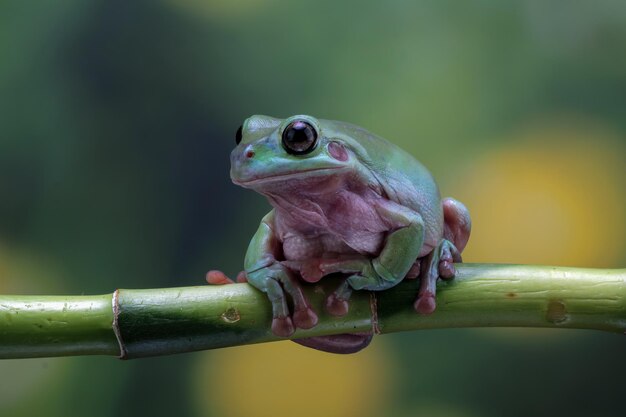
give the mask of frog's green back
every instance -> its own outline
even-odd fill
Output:
[[[391,200],[416,211],[422,216],[429,230],[426,231],[426,242],[437,241],[441,236],[443,225],[443,215],[439,190],[430,172],[418,161],[411,155],[388,141],[358,126],[339,121],[320,120],[325,135],[341,139],[350,145],[362,163],[371,173]]]

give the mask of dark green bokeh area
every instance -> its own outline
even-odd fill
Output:
[[[285,117],[298,113],[353,122],[396,142],[426,164],[448,189],[463,189],[460,167],[469,167],[492,149],[512,144],[520,128],[548,120],[573,120],[606,129],[617,139],[600,144],[623,162],[626,125],[626,6],[625,2],[488,1],[387,2],[243,0],[4,2],[0,5],[0,294],[96,294],[116,289],[200,285],[208,269],[238,272],[249,240],[268,207],[263,198],[229,183],[229,155],[237,128],[251,113]],[[383,359],[392,366],[391,393],[378,401],[387,416],[623,415],[626,339],[614,335],[579,331],[449,330],[386,335]],[[198,361],[217,361],[211,352],[122,362],[108,357],[0,361],[0,416],[218,415],[210,392],[198,395]],[[589,242],[589,247],[616,246],[621,256],[598,260],[603,267],[624,267],[623,240]],[[624,165],[615,167],[613,204],[624,204]],[[623,219],[605,219],[599,212],[598,219],[623,228]],[[488,257],[467,261],[498,262],[503,260]],[[370,401],[352,392],[350,401]],[[541,245],[541,238],[527,245]]]

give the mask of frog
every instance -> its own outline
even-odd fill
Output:
[[[442,198],[434,178],[425,166],[401,148],[361,127],[345,122],[321,119],[302,114],[282,119],[261,115],[248,117],[237,131],[235,137],[236,145],[230,156],[232,183],[264,195],[273,208],[262,219],[245,255],[244,268],[236,282],[247,282],[267,295],[272,307],[271,331],[277,336],[289,339],[297,329],[311,329],[317,325],[318,317],[302,289],[303,285],[313,284],[330,275],[341,275],[340,284],[327,296],[324,307],[330,315],[341,317],[349,312],[349,300],[354,291],[385,291],[405,280],[420,279],[413,307],[417,314],[428,315],[436,310],[436,284],[438,279],[452,280],[457,272],[454,263],[462,262],[461,253],[467,244],[471,230],[471,218],[465,205],[452,198]],[[302,345],[333,353],[356,353],[372,341],[372,332],[365,332],[294,339]],[[220,271],[209,271],[206,279],[213,284],[234,283]]]

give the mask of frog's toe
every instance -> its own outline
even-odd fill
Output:
[[[344,316],[348,313],[349,309],[349,301],[345,299],[340,298],[334,294],[331,294],[326,301],[326,309],[328,313],[334,316],[340,317]]]
[[[318,317],[314,311],[308,307],[303,309],[295,311],[293,317],[293,322],[296,327],[303,329],[309,329],[317,325],[318,321]]]
[[[348,313],[349,309],[349,300],[352,293],[352,289],[348,280],[344,280],[338,287],[326,300],[326,309],[328,313],[334,316],[340,317],[344,316]]]
[[[418,297],[414,304],[414,309],[420,314],[427,315],[431,314],[435,311],[436,307],[435,295],[429,292],[425,292]]]
[[[293,322],[291,318],[286,316],[284,317],[274,317],[272,321],[272,332],[276,335],[282,337],[289,337],[295,332],[295,328]]]
[[[453,263],[456,262],[462,262],[462,259],[460,253],[454,245],[453,243],[447,240],[443,240],[441,244],[440,257],[438,267],[439,276],[443,279],[452,279],[456,274],[456,270]]]
[[[449,260],[442,259],[439,264],[439,276],[443,279],[453,279],[456,274],[456,270],[452,262],[450,261],[453,259],[449,258],[451,259]]]
[[[237,276],[236,278],[236,282],[239,283],[246,283],[248,282],[247,275],[246,271],[240,271]]]
[[[206,277],[207,284],[216,285],[232,284],[235,282],[232,280],[221,271],[217,270],[212,270],[207,272]]]

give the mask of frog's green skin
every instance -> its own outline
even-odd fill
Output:
[[[263,116],[252,116],[243,123],[240,142],[231,153],[231,179],[237,184],[265,195],[274,208],[263,219],[249,246],[245,259],[245,269],[249,283],[268,295],[273,305],[273,331],[278,335],[289,337],[297,327],[306,329],[316,325],[317,317],[300,289],[299,280],[314,282],[331,273],[344,273],[347,279],[328,299],[327,310],[340,316],[348,311],[348,301],[352,289],[378,291],[392,287],[405,278],[416,278],[420,273],[421,285],[414,309],[428,315],[435,309],[435,284],[437,277],[452,278],[454,274],[453,261],[460,261],[460,253],[469,238],[470,220],[466,207],[452,199],[442,200],[437,186],[427,169],[403,150],[359,127],[343,122],[323,120],[304,115],[297,115],[284,120]],[[283,130],[296,121],[305,122],[317,131],[317,144],[311,152],[301,155],[289,154],[282,140]],[[304,340],[303,344],[325,350],[343,353],[355,351],[367,345],[372,336],[346,335]],[[294,312],[289,311],[286,294],[293,300]]]

